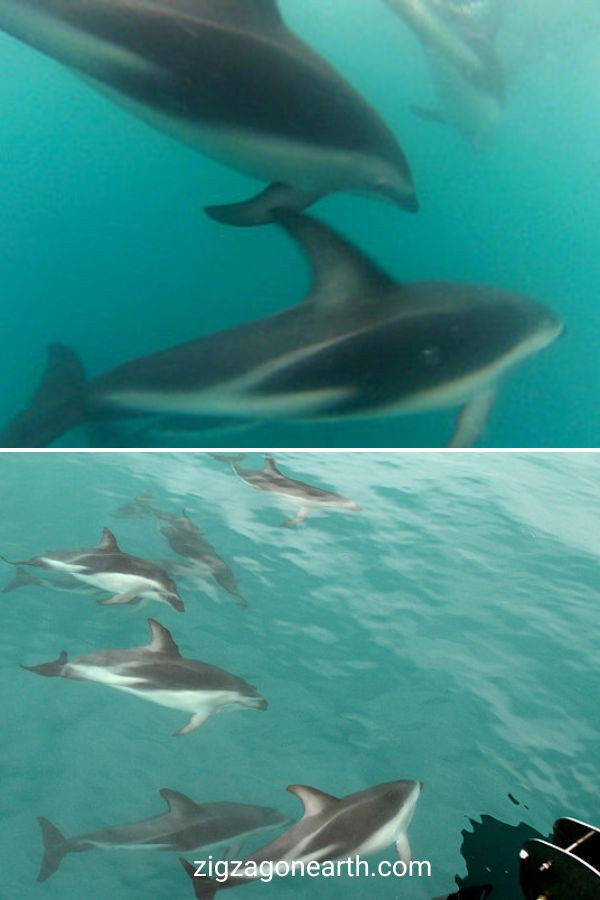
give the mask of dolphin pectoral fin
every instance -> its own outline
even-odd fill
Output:
[[[186,725],[174,733],[174,736],[181,736],[192,732],[200,727],[210,716],[210,711],[201,711],[203,712],[194,713],[190,718]]]
[[[316,192],[305,191],[283,183],[273,183],[256,196],[246,201],[226,205],[205,207],[205,212],[214,220],[224,224],[241,227],[269,224],[274,221],[274,211],[281,209],[301,211],[315,203],[322,195]]]
[[[0,447],[9,448],[32,448],[48,446],[66,432],[83,423],[86,417],[85,402],[85,377],[82,365],[79,359],[71,349],[62,345],[49,345],[47,365],[40,385],[26,409],[17,415],[0,433]]]
[[[131,591],[123,594],[115,595],[109,598],[103,599],[97,601],[98,605],[124,605],[139,602],[140,598],[137,592]]]
[[[473,446],[481,436],[492,410],[496,394],[496,388],[487,391],[475,397],[464,406],[457,417],[455,428],[447,447],[452,448],[467,448]]]
[[[305,506],[300,508],[296,515],[291,519],[285,521],[281,523],[281,527],[290,528],[294,528],[303,522],[307,519],[310,513],[310,508]]]
[[[430,108],[424,107],[417,105],[410,105],[410,111],[417,117],[424,121],[437,124],[447,124],[447,121],[440,111]]]
[[[401,861],[407,866],[410,864],[412,857],[412,852],[407,835],[404,833],[396,840],[396,850],[398,858]]]

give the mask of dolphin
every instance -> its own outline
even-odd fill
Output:
[[[191,713],[189,721],[174,734],[178,736],[187,734],[197,729],[212,715],[223,708],[237,706],[266,710],[267,703],[252,686],[240,678],[206,663],[182,657],[169,631],[153,619],[149,619],[151,638],[149,645],[127,649],[109,649],[76,658],[70,663],[64,650],[56,661],[34,666],[21,666],[39,675],[97,682],[129,693],[162,706]]]
[[[213,454],[213,458],[230,464],[234,472],[245,482],[256,489],[286,497],[300,504],[299,512],[291,519],[282,523],[283,527],[292,528],[304,521],[309,515],[312,509],[335,509],[353,511],[361,511],[361,506],[340,494],[322,489],[288,477],[278,469],[273,455],[265,454],[265,466],[263,470],[243,468],[239,465],[239,457]]]
[[[70,68],[95,88],[157,128],[225,164],[272,184],[251,201],[209,208],[212,218],[234,225],[253,225],[269,221],[274,207],[304,208],[325,194],[344,190],[384,198],[412,212],[418,208],[412,177],[405,156],[391,131],[372,107],[327,62],[286,27],[275,0],[79,0],[0,0],[0,28]]]
[[[97,601],[101,605],[127,604],[137,602],[143,598],[155,599],[167,603],[177,611],[184,612],[184,605],[178,593],[176,584],[162,568],[154,563],[122,552],[113,533],[105,527],[99,546],[92,548],[81,548],[73,550],[52,550],[30,559],[13,562],[4,560],[18,567],[30,566],[57,573],[62,582],[67,575],[77,583],[83,583],[103,591],[115,591],[114,595],[109,598]]]
[[[277,215],[281,226],[299,243],[310,261],[314,286],[305,301],[292,309],[123,364],[86,383],[81,363],[70,348],[51,345],[46,373],[29,406],[0,432],[0,447],[45,447],[71,428],[92,421],[148,417],[161,426],[189,428],[195,419],[200,427],[210,416],[268,420],[320,420],[385,416],[463,405],[450,446],[470,446],[479,438],[491,409],[498,382],[518,364],[552,343],[563,332],[563,324],[549,309],[525,297],[494,287],[439,281],[399,283],[329,227],[304,214],[281,210]]]
[[[95,850],[126,849],[179,852],[207,848],[233,839],[238,844],[251,835],[276,827],[289,824],[289,820],[273,808],[228,802],[198,804],[183,794],[176,791],[164,788],[160,792],[169,810],[158,816],[127,824],[113,826],[67,838],[46,818],[38,817],[44,844],[44,854],[37,881],[42,883],[55,873],[67,853]]]
[[[119,518],[144,518],[152,515],[160,522],[159,528],[172,550],[187,561],[187,565],[180,568],[183,574],[189,574],[186,570],[209,572],[216,582],[235,598],[237,605],[241,608],[247,608],[247,605],[239,590],[235,576],[228,564],[217,554],[214,548],[204,537],[202,531],[184,510],[178,515],[155,508],[152,503],[152,491],[147,491],[119,509],[115,515]]]
[[[504,9],[503,0],[385,0],[388,4],[408,25],[424,46],[439,108],[434,109],[413,105],[412,111],[426,121],[451,125],[462,133],[474,149],[483,149],[491,142],[504,105],[506,88],[504,68],[494,46],[494,41]]]
[[[408,866],[411,854],[407,831],[423,786],[420,782],[403,780],[381,784],[339,799],[314,788],[302,785],[291,785],[286,789],[299,798],[304,808],[304,815],[298,823],[266,846],[253,853],[243,861],[240,874],[230,874],[226,880],[216,882],[203,875],[196,875],[196,869],[185,859],[180,860],[193,882],[196,896],[200,900],[211,900],[219,889],[234,887],[255,880],[244,872],[263,863],[292,862],[327,862],[339,859],[375,853],[395,842],[398,855]]]
[[[180,516],[158,510],[154,513],[160,521],[160,531],[174,552],[189,561],[192,568],[200,567],[203,571],[207,569],[216,582],[235,598],[237,605],[242,609],[247,608],[247,604],[239,590],[235,576],[229,565],[217,554],[214,548],[203,536],[203,532],[183,509]]]

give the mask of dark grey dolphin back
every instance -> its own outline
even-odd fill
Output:
[[[285,26],[279,10],[277,0],[153,0],[157,5],[179,10],[189,16],[206,20],[211,20],[242,29],[255,32],[273,37],[284,33]]]

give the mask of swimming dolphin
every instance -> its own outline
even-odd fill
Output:
[[[253,863],[258,867],[261,863],[294,862],[322,862],[375,853],[395,842],[398,855],[408,866],[412,855],[406,833],[422,788],[420,781],[395,781],[376,786],[340,799],[307,786],[291,785],[287,789],[301,800],[305,813],[299,822],[269,844],[243,860],[241,869]],[[182,858],[181,863],[192,879],[196,897],[203,900],[211,900],[218,890],[250,882],[253,878],[243,874],[231,875],[224,881],[216,882],[202,875],[195,876],[196,868]]]
[[[494,46],[494,40],[503,12],[503,0],[405,0],[386,0],[389,6],[403,18],[424,46],[437,97],[438,109],[413,106],[412,111],[426,121],[448,124],[461,132],[475,149],[482,149],[491,142],[505,102],[505,78],[503,66]]]
[[[226,707],[238,706],[266,710],[268,704],[257,692],[255,688],[240,678],[212,665],[182,657],[169,631],[153,619],[149,619],[152,639],[147,646],[124,649],[109,649],[78,657],[70,663],[64,650],[56,661],[34,666],[22,666],[27,670],[45,676],[97,682],[129,693],[162,706],[191,713],[189,721],[174,734],[178,736],[187,734],[199,728],[210,716]]]
[[[211,217],[233,225],[251,225],[269,221],[271,210],[277,207],[305,208],[326,193],[348,191],[379,196],[414,212],[418,207],[410,170],[396,139],[374,109],[328,63],[286,27],[275,0],[167,0],[160,2],[125,0],[0,0],[0,28],[72,69],[93,86],[152,125],[221,162],[272,185],[252,201],[208,209]]]
[[[46,818],[38,817],[44,844],[44,854],[37,881],[45,882],[57,869],[67,853],[94,850],[129,849],[159,851],[184,851],[207,848],[231,840],[239,843],[252,834],[290,823],[288,819],[272,808],[228,802],[198,804],[179,792],[164,788],[160,792],[167,805],[169,811],[157,816],[128,824],[113,826],[67,838]]]
[[[300,506],[298,513],[291,519],[282,523],[283,527],[292,528],[304,521],[309,515],[312,509],[334,509],[354,511],[361,511],[361,507],[355,502],[337,493],[325,490],[288,477],[278,469],[274,457],[270,454],[265,454],[265,466],[263,470],[243,468],[239,465],[239,457],[213,454],[213,458],[230,464],[234,472],[249,485],[259,490],[280,495],[298,502]]]
[[[178,515],[158,509],[152,505],[152,491],[147,491],[119,509],[115,516],[119,518],[144,518],[153,515],[159,522],[160,531],[173,551],[187,560],[188,565],[180,568],[186,575],[186,569],[193,571],[208,571],[217,583],[236,599],[237,606],[247,609],[247,605],[239,590],[235,576],[228,564],[217,554],[213,546],[204,538],[202,530],[191,519],[184,510]]]
[[[13,562],[17,567],[30,566],[56,573],[64,580],[65,576],[104,591],[117,592],[109,598],[97,601],[101,605],[109,605],[134,603],[145,597],[165,602],[181,613],[185,607],[178,593],[176,584],[162,568],[154,563],[122,552],[112,532],[105,527],[100,544],[94,548],[81,548],[73,550],[53,550],[27,560]]]
[[[86,383],[80,361],[68,347],[51,346],[46,374],[30,405],[0,432],[0,447],[47,446],[73,426],[104,418],[112,421],[145,415],[174,428],[180,421],[185,429],[197,418],[200,425],[209,416],[270,420],[308,420],[389,416],[465,404],[449,446],[469,446],[477,440],[485,424],[498,382],[516,365],[551,344],[562,333],[563,325],[549,309],[527,298],[498,288],[448,282],[397,283],[357,249],[327,226],[306,215],[282,211],[277,214],[282,227],[303,247],[313,270],[313,289],[303,303],[289,310],[122,365]]]

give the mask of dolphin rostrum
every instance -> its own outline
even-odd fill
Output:
[[[155,2],[131,0],[0,0],[0,28],[72,69],[93,86],[152,125],[220,161],[272,185],[251,201],[209,209],[211,217],[237,226],[269,222],[272,208],[304,208],[326,193],[346,191],[383,197],[413,212],[418,208],[409,166],[393,134],[372,107],[327,62],[286,27],[275,0],[162,0]]]
[[[382,784],[340,799],[308,786],[292,785],[286,789],[301,800],[305,813],[298,823],[266,846],[247,857],[242,863],[240,875],[231,874],[226,880],[217,882],[197,873],[195,867],[185,860],[181,860],[193,883],[196,896],[200,900],[211,900],[218,890],[250,882],[258,877],[243,873],[259,867],[261,863],[294,862],[307,864],[312,861],[327,862],[378,852],[395,842],[399,858],[408,865],[412,856],[406,833],[422,788],[421,782],[403,780]]]
[[[234,472],[245,482],[256,489],[286,497],[298,503],[300,508],[297,514],[291,519],[282,523],[283,527],[292,528],[304,521],[309,515],[312,509],[333,509],[353,511],[361,511],[361,507],[355,502],[338,493],[330,491],[290,478],[282,473],[277,466],[272,454],[265,455],[265,469],[254,469],[244,468],[239,465],[239,457],[214,454],[213,458],[231,465]]]
[[[217,583],[235,598],[237,605],[241,608],[247,608],[247,605],[239,590],[235,576],[228,564],[217,554],[214,548],[205,538],[202,531],[184,510],[178,515],[156,508],[152,502],[152,491],[147,491],[117,511],[116,518],[144,518],[152,515],[158,520],[160,531],[173,551],[187,561],[187,566],[182,567],[182,574],[186,574],[186,569],[208,571]]]
[[[93,850],[128,849],[159,851],[181,851],[197,850],[232,841],[239,845],[250,835],[287,824],[289,820],[272,808],[229,802],[197,804],[182,793],[164,788],[160,792],[169,810],[163,814],[131,823],[108,827],[67,838],[46,818],[38,817],[44,844],[44,854],[37,881],[44,882],[56,871],[67,853]]]
[[[165,602],[181,613],[185,610],[174,580],[157,564],[122,552],[112,532],[105,527],[100,544],[96,547],[70,550],[52,550],[32,558],[11,563],[17,567],[32,566],[56,574],[60,581],[69,576],[76,583],[81,583],[103,591],[115,592],[110,598],[97,601],[101,605],[106,605],[134,603],[145,597]]]
[[[457,2],[453,0],[386,0],[389,6],[401,16],[424,46],[437,97],[438,110],[413,105],[413,112],[426,121],[444,123],[456,128],[462,133],[475,149],[481,149],[490,143],[504,104],[505,94],[505,77],[502,63],[494,47],[494,40],[503,12],[503,0],[473,0]]]
[[[46,374],[30,405],[0,432],[0,447],[47,446],[75,425],[106,419],[149,417],[166,426],[189,428],[195,420],[199,427],[210,417],[271,420],[324,420],[347,417],[369,418],[464,405],[450,446],[470,446],[478,439],[490,410],[498,381],[519,363],[552,343],[562,333],[563,324],[549,309],[529,299],[501,289],[454,282],[397,283],[355,247],[326,226],[306,215],[281,210],[277,215],[282,226],[304,248],[313,269],[313,289],[303,303],[292,309],[126,363],[86,383],[79,359],[67,347],[51,346]]]
[[[224,708],[239,706],[263,710],[267,709],[267,703],[250,684],[226,671],[203,662],[182,657],[169,631],[153,619],[149,619],[151,638],[149,645],[127,649],[109,649],[76,658],[70,663],[64,650],[56,661],[34,666],[22,667],[39,675],[97,682],[133,694],[139,698],[170,708],[185,711],[191,714],[188,722],[174,734],[185,735],[199,728],[210,716]]]

